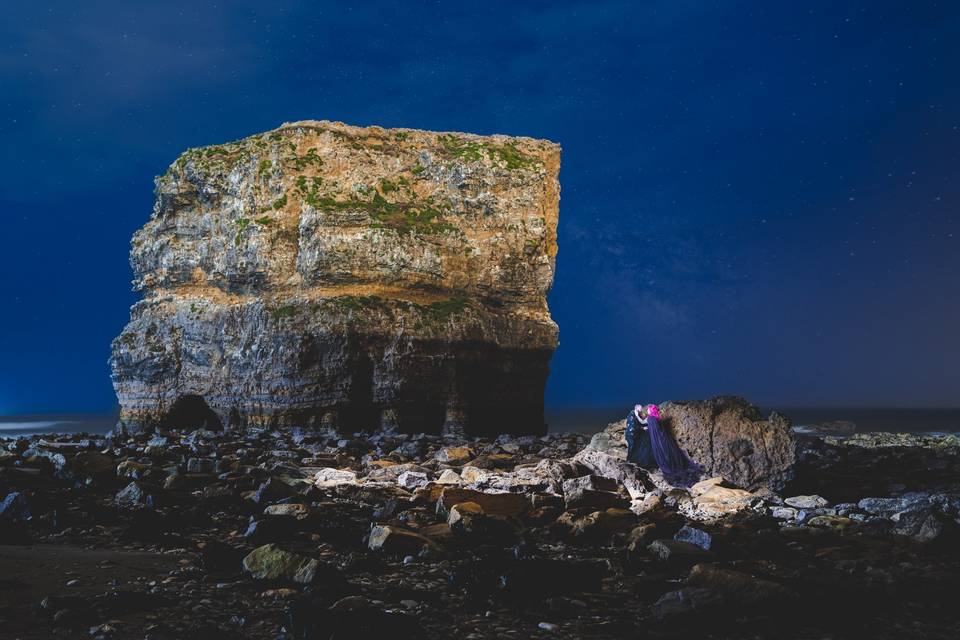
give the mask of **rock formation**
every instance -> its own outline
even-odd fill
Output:
[[[187,150],[156,182],[156,201],[151,219],[133,238],[131,255],[136,287],[145,297],[131,309],[131,320],[112,346],[112,379],[121,407],[121,424],[129,429],[195,425],[325,426],[343,430],[395,428],[406,431],[485,433],[542,433],[543,390],[558,333],[545,302],[554,275],[559,192],[559,145],[529,138],[354,127],[323,121],[303,121],[229,144]]]

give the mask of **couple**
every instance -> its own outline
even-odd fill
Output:
[[[649,470],[659,468],[668,482],[678,486],[688,486],[699,478],[700,469],[676,443],[669,432],[660,423],[661,414],[656,404],[645,405],[637,404],[628,416],[625,434],[628,446],[627,453],[627,461]]]

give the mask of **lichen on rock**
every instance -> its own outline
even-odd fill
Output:
[[[303,121],[227,144],[188,150],[156,182],[156,204],[149,222],[133,236],[131,255],[135,286],[145,297],[131,309],[131,321],[112,345],[112,377],[121,407],[121,424],[132,430],[162,425],[326,426],[348,431],[384,427],[431,432],[543,432],[543,391],[558,333],[545,302],[554,274],[559,193],[559,145],[529,138],[354,127],[327,121]]]

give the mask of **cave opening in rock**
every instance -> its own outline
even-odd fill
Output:
[[[446,419],[445,405],[434,403],[411,403],[396,408],[398,430],[403,433],[425,433],[431,435],[440,435]]]
[[[209,406],[202,396],[191,394],[186,394],[179,397],[173,404],[163,420],[163,426],[168,428],[189,429],[202,428],[212,430],[221,430],[222,422],[216,414]]]

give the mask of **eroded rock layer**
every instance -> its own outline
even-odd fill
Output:
[[[409,431],[542,432],[543,391],[558,333],[545,302],[554,271],[559,193],[559,146],[528,138],[353,127],[331,122],[305,120],[229,144],[188,150],[156,182],[156,202],[151,220],[133,237],[131,261],[143,300],[133,307],[129,324],[113,344],[111,366],[123,424],[131,429],[204,422],[209,425],[324,426],[346,430],[394,427]]]

